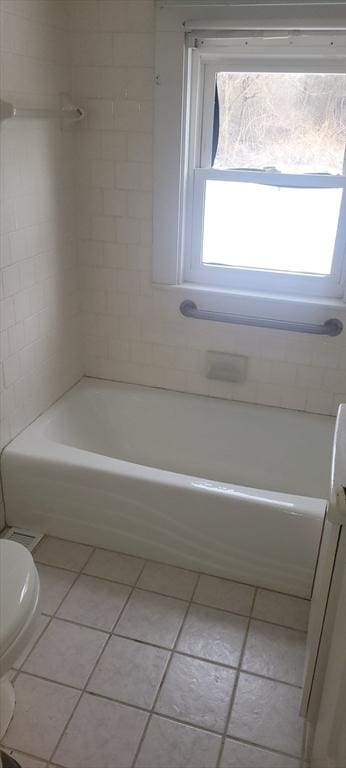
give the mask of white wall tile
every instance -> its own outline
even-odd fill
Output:
[[[127,0],[117,0],[117,2],[113,2],[113,0],[99,0],[99,5],[100,29],[118,32],[126,31],[128,28],[128,16],[127,7],[128,3]]]
[[[56,121],[17,121],[4,122],[1,128],[0,153],[3,164],[1,190],[1,330],[1,356],[2,362],[1,387],[1,448],[80,377],[82,368],[78,338],[78,290],[73,264],[75,257],[75,239],[73,231],[74,185],[74,137],[62,132]],[[4,97],[26,105],[55,107],[60,91],[70,91],[71,77],[69,38],[69,19],[65,2],[10,1],[1,5],[1,86]],[[109,35],[109,58],[112,59],[112,39]],[[82,50],[88,50],[88,44],[83,41]]]
[[[117,224],[117,240],[119,243],[138,244],[141,240],[141,222],[134,218],[119,218],[116,220]]]
[[[73,63],[79,65],[88,65],[93,66],[112,65],[113,40],[111,32],[94,32],[92,33],[80,33],[72,35],[72,55]]]
[[[114,131],[103,131],[100,136],[101,142],[101,156],[105,159],[121,162],[127,161],[127,133],[118,132]]]
[[[132,67],[139,66],[148,67],[153,66],[154,60],[154,42],[152,34],[144,33],[134,33],[115,33],[113,36],[113,64],[116,66],[128,66]]]
[[[117,131],[123,131],[127,132],[131,130],[134,125],[137,129],[145,133],[151,133],[153,129],[153,107],[151,101],[128,99],[130,100],[117,101],[114,112],[114,126]]]
[[[70,11],[71,25],[76,46],[74,73],[74,97],[80,100],[87,97],[88,120],[75,131],[79,184],[81,246],[79,252],[82,285],[85,335],[93,339],[85,358],[86,371],[91,374],[140,383],[148,383],[180,390],[321,413],[334,413],[342,398],[346,400],[346,351],[344,339],[322,339],[301,335],[208,323],[195,324],[180,317],[178,299],[167,291],[153,289],[151,277],[153,121],[154,3],[150,0],[91,0],[84,3],[77,0]],[[247,380],[240,385],[208,381],[205,376],[205,353],[209,349],[245,355],[249,357]],[[12,214],[9,206],[6,218],[11,228]],[[83,267],[94,267],[94,272],[86,273]],[[12,150],[8,162],[16,162]]]
[[[130,131],[127,135],[128,143],[128,157],[129,161],[136,162],[140,161],[147,162],[151,162],[153,154],[153,136],[150,134],[135,132]],[[132,127],[136,129],[136,126]]]
[[[93,217],[92,222],[92,236],[96,241],[111,242],[116,242],[116,221],[113,217],[109,216],[101,216],[99,217]]]
[[[306,409],[313,412],[317,413],[326,414],[331,414],[333,407],[333,395],[332,391],[328,391],[320,389],[308,389],[307,392],[306,405]]]
[[[148,100],[153,100],[154,80],[154,72],[152,68],[146,67],[130,67],[127,71],[127,91],[129,99]]]

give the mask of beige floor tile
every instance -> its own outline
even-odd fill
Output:
[[[46,762],[34,757],[28,756],[23,753],[16,750],[8,749],[3,750],[20,764],[20,768],[46,768],[47,764]]]
[[[307,629],[309,616],[310,602],[307,600],[262,589],[259,589],[256,596],[253,612],[254,617],[285,626],[304,631]]]
[[[59,620],[53,619],[23,666],[23,670],[29,673],[44,677],[54,681],[78,687],[83,688],[106,642],[108,635],[102,632]]]
[[[84,694],[71,720],[59,746],[53,758],[53,762],[68,768],[130,768],[146,723],[148,715],[142,711],[88,694]]]
[[[251,620],[242,664],[242,668],[247,671],[274,678],[284,682],[298,685],[302,685],[305,658],[306,636],[303,632],[255,620]]]
[[[92,575],[111,580],[120,582],[131,585],[135,584],[143,566],[145,561],[139,558],[134,557],[100,549],[96,549],[86,565],[83,572]]]
[[[169,596],[183,599],[190,600],[199,575],[190,571],[168,565],[152,562],[148,562],[145,566],[140,578],[137,586],[146,589]]]
[[[194,598],[194,602],[201,603],[213,607],[231,611],[248,616],[250,613],[255,591],[254,588],[246,585],[211,576],[202,575],[199,580],[196,592]]]
[[[36,622],[35,632],[31,639],[31,640],[22,653],[16,660],[13,664],[14,669],[19,669],[22,665],[26,659],[40,636],[50,620],[48,616],[41,614],[38,618]]]
[[[116,634],[125,636],[145,642],[157,644],[169,648],[173,647],[175,641],[186,611],[187,604],[180,600],[162,596],[149,592],[135,590],[130,599],[116,627]]]
[[[99,629],[110,630],[112,629],[130,593],[130,587],[116,583],[86,575],[81,575],[75,583],[66,598],[61,605],[57,614],[60,618],[64,618],[94,627]]]
[[[300,764],[296,759],[265,750],[261,748],[237,742],[231,739],[226,739],[219,768],[299,768]]]
[[[158,716],[153,716],[150,722],[135,764],[136,768],[212,768],[216,765],[221,742],[221,737],[215,734],[207,733],[194,727],[174,722]]]
[[[42,612],[50,615],[54,614],[67,593],[76,577],[75,573],[70,572],[57,568],[37,563],[37,568],[40,580],[40,608]]]
[[[33,553],[35,561],[56,567],[65,568],[74,571],[81,571],[92,551],[92,547],[85,545],[55,538],[47,536],[38,544]]]
[[[155,707],[157,712],[195,725],[199,725],[212,730],[222,731],[224,727],[235,679],[235,672],[228,668],[215,665],[211,663],[183,656],[174,655],[166,676]]]
[[[69,718],[79,698],[79,692],[70,688],[20,673],[14,684],[16,695],[16,706],[14,716],[6,733],[3,741],[4,745],[43,758],[48,759],[56,745]]]
[[[230,736],[252,742],[257,745],[284,752],[300,758],[303,736],[303,719],[299,717],[299,710],[301,698],[301,691],[297,688],[278,682],[272,681],[242,673],[239,680],[228,731]]]
[[[185,620],[178,642],[177,649],[190,654],[214,661],[234,666],[238,665],[247,627],[248,619],[227,612],[192,604]]]
[[[132,704],[146,708],[151,708],[160,684],[170,656],[168,651],[121,637],[113,636],[110,640],[100,659],[88,685],[88,690],[128,704]]]

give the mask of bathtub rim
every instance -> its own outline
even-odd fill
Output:
[[[4,448],[1,457],[1,468],[4,476],[7,459],[14,456],[23,461],[40,460],[43,466],[49,466],[59,472],[59,467],[63,467],[68,471],[93,469],[106,476],[132,478],[138,481],[167,488],[173,487],[198,492],[202,491],[210,495],[227,496],[233,499],[252,500],[260,507],[264,505],[285,507],[288,513],[297,514],[297,513],[321,517],[325,510],[328,499],[269,490],[232,483],[224,483],[206,478],[174,472],[169,470],[157,468],[107,456],[96,452],[71,446],[48,438],[38,428],[38,422],[43,425],[46,421],[44,413]]]
[[[208,493],[229,495],[235,497],[254,499],[258,503],[267,503],[290,507],[290,499],[295,505],[304,507],[304,513],[314,513],[318,506],[320,515],[323,506],[323,515],[328,502],[326,496],[317,496],[272,490],[239,484],[214,480],[202,476],[192,475],[154,467],[136,462],[109,456],[105,454],[68,444],[48,436],[44,430],[61,409],[63,400],[71,399],[76,392],[94,388],[98,382],[110,389],[117,385],[139,391],[143,389],[176,395],[197,397],[202,400],[206,397],[217,402],[221,400],[225,403],[249,406],[256,408],[269,408],[275,411],[302,413],[311,417],[315,415],[336,422],[335,417],[271,406],[167,389],[163,388],[87,376],[83,376],[51,405],[29,424],[4,447],[0,455],[0,471],[6,462],[6,457],[10,455],[24,456],[41,459],[45,461],[70,465],[82,469],[90,465],[90,456],[94,468],[101,472],[110,473],[170,487],[176,487],[203,490]],[[71,456],[71,462],[66,462],[67,453]],[[40,448],[44,443],[45,449]]]

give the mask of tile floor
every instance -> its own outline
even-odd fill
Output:
[[[304,600],[205,575],[46,536],[33,552],[41,578],[41,616],[33,644],[17,662],[13,677],[17,700],[15,715],[1,746],[16,757],[23,768],[132,768],[301,768],[303,724],[299,714],[309,602]]]

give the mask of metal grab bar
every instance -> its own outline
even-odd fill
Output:
[[[184,300],[180,305],[180,311],[183,316],[191,318],[241,325],[289,331],[319,335],[337,336],[343,332],[343,324],[339,319],[333,318],[326,320],[324,324],[320,325],[307,323],[301,323],[293,321],[276,320],[268,318],[258,318],[250,316],[240,315],[236,315],[220,312],[198,309],[197,305],[192,300]]]

